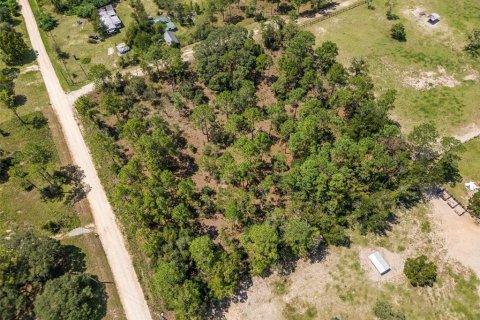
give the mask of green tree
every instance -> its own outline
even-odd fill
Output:
[[[477,29],[472,31],[472,33],[468,35],[468,43],[465,47],[464,50],[472,56],[475,57],[480,57],[480,29]]]
[[[338,54],[338,47],[335,43],[330,41],[327,41],[322,43],[319,47],[314,50],[318,58],[318,64],[323,73],[325,75],[336,62],[336,58]]]
[[[389,303],[382,301],[377,301],[374,306],[373,309],[374,315],[380,320],[405,320],[406,318],[404,314],[400,311],[396,311]]]
[[[255,73],[253,72],[256,67],[256,59],[261,53],[261,49],[259,45],[254,42],[246,29],[235,26],[228,26],[212,31],[207,38],[198,45],[195,49],[196,68],[201,80],[203,80],[211,89],[219,91],[239,89],[241,87],[243,80],[253,80]]]
[[[437,274],[437,269],[436,265],[432,262],[428,262],[426,255],[422,255],[415,258],[407,258],[404,268],[404,273],[409,280],[412,286],[432,286],[436,280]]]
[[[406,40],[406,34],[404,25],[400,22],[393,25],[390,32],[392,38],[401,42],[405,42]]]
[[[276,226],[268,223],[264,223],[262,224],[257,224],[250,227],[244,234],[242,238],[242,243],[248,255],[253,275],[261,275],[270,268],[279,257],[278,248],[280,242],[280,238]]]
[[[94,81],[98,84],[103,84],[103,86],[107,86],[107,80],[111,75],[111,71],[107,69],[105,65],[101,64],[94,64],[90,69],[88,75],[89,79],[93,80]]]
[[[175,90],[175,85],[184,74],[186,72],[186,68],[184,63],[181,57],[181,50],[178,48],[168,46],[164,46],[162,49],[162,60],[164,69],[172,84],[172,89]]]
[[[480,192],[476,192],[469,200],[468,207],[468,211],[475,217],[480,219]]]
[[[203,134],[206,135],[207,141],[210,141],[210,131],[212,127],[216,125],[216,116],[214,111],[208,104],[204,104],[195,108],[190,117],[190,119],[193,125],[198,128],[201,129]]]
[[[156,44],[152,44],[144,54],[144,58],[147,62],[152,63],[154,63],[156,67],[158,74],[160,71],[160,62],[163,57],[163,55],[162,48],[158,45]]]
[[[76,275],[67,274],[47,282],[43,291],[35,301],[35,312],[38,318],[48,320],[55,320],[59,319],[72,320],[102,319],[106,314],[106,299],[105,286],[92,276],[86,274]]]
[[[298,256],[302,258],[306,258],[309,252],[314,246],[319,244],[320,240],[320,237],[318,233],[315,229],[311,227],[307,221],[295,219],[289,219],[287,223],[285,224],[282,238],[284,243],[291,249],[294,255]]]
[[[19,61],[28,51],[28,47],[24,41],[22,33],[18,32],[10,25],[0,27],[0,56],[6,64],[13,64]]]

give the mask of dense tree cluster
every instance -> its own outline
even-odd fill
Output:
[[[72,14],[77,15],[83,17],[90,17],[96,12],[97,8],[104,6],[112,2],[109,0],[50,0],[50,2],[54,7],[57,12],[61,13]]]
[[[62,245],[57,241],[47,237],[38,237],[30,233],[13,235],[10,239],[1,239],[0,244],[0,319],[7,319],[64,319],[81,320],[100,319],[104,317],[106,312],[106,296],[104,286],[93,276],[84,273],[85,269],[84,254],[76,247]]]
[[[325,42],[316,47],[313,35],[277,20],[278,26],[262,33],[264,46],[279,52],[272,55],[255,42],[245,29],[230,26],[214,30],[195,50],[196,61],[191,68],[180,62],[170,64],[168,55],[151,49],[141,58],[150,80],[138,77],[106,74],[102,71],[97,73],[98,93],[77,101],[77,109],[89,126],[94,126],[102,136],[102,150],[114,165],[101,164],[111,169],[116,184],[110,187],[114,206],[135,239],[139,239],[151,265],[156,271],[154,289],[179,319],[204,318],[207,308],[233,296],[248,275],[263,275],[273,268],[282,268],[286,262],[301,258],[313,258],[324,245],[349,245],[349,228],[382,234],[388,229],[397,209],[415,204],[434,185],[458,182],[457,154],[459,142],[451,138],[441,138],[433,125],[419,125],[406,137],[388,116],[395,104],[395,90],[389,90],[375,96],[366,61],[358,57],[346,67],[337,61],[338,48],[335,43]],[[188,126],[189,135],[206,141],[200,153],[176,125]],[[273,101],[267,105],[259,98],[261,85],[269,91]],[[173,106],[181,119],[171,115]]]
[[[8,65],[12,65],[18,63],[27,53],[29,49],[24,40],[22,33],[16,31],[12,24],[7,23],[9,22],[5,22],[0,24],[0,59]]]
[[[210,33],[206,40],[202,41],[195,49],[195,57],[197,65],[197,71],[202,81],[206,83],[209,87],[216,91],[231,90],[239,90],[245,80],[253,80],[254,72],[256,65],[256,60],[261,52],[260,46],[249,36],[246,29],[234,26],[229,26],[214,31]]]
[[[409,280],[412,286],[422,286],[420,287],[428,286],[432,286],[436,280],[437,274],[437,267],[434,262],[430,262],[424,254],[415,258],[408,258],[405,263],[404,269],[404,273]]]

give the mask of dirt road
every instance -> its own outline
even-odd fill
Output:
[[[47,89],[52,107],[57,116],[70,152],[74,161],[85,172],[85,181],[91,188],[88,197],[99,236],[112,271],[119,296],[128,319],[150,320],[151,316],[129,254],[126,248],[125,242],[105,192],[101,184],[88,149],[77,124],[68,98],[62,89],[46,51],[30,6],[28,0],[19,0],[33,49],[38,52],[38,64]]]
[[[431,200],[431,212],[432,220],[439,226],[438,231],[441,237],[445,241],[444,245],[448,256],[473,269],[479,278],[480,276],[480,256],[478,253],[478,242],[480,238],[480,227],[471,217],[468,213],[458,216],[446,202],[440,198],[435,198]]]

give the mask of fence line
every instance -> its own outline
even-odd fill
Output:
[[[314,24],[335,16],[344,12],[348,11],[361,5],[366,4],[370,1],[368,0],[362,0],[341,9],[328,12],[321,16],[304,22],[300,24],[300,28],[305,28]]]

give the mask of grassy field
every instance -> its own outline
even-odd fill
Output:
[[[454,197],[465,205],[468,203],[468,200],[471,195],[464,186],[465,182],[473,181],[480,184],[480,138],[475,139],[470,141],[465,144],[465,151],[461,155],[461,160],[459,164],[460,172],[463,178],[463,182],[458,184],[454,187],[449,187],[450,192],[454,195]]]
[[[112,72],[118,69],[117,63],[119,58],[116,52],[116,45],[124,41],[124,37],[126,28],[121,29],[120,33],[93,44],[87,42],[89,34],[95,34],[92,24],[89,20],[75,16],[62,15],[55,12],[52,5],[45,3],[42,8],[56,19],[58,26],[50,32],[45,32],[41,31],[42,37],[50,57],[63,86],[65,90],[73,90],[77,89],[88,82],[87,75],[90,67],[94,64],[105,64]],[[133,9],[129,6],[129,1],[121,1],[115,6],[117,14],[125,26],[128,26],[132,20],[131,14]],[[149,0],[142,0],[148,15],[157,16],[157,8],[153,1]],[[67,53],[69,57],[62,62],[58,58],[54,51],[55,46]],[[36,0],[29,0],[34,12],[40,10]],[[80,64],[81,58],[90,58],[91,62],[87,64]],[[114,48],[115,52],[109,56],[108,52],[108,48]]]
[[[465,125],[472,123],[480,124],[480,95],[477,82],[462,80],[469,75],[480,73],[480,61],[475,61],[462,51],[466,41],[466,36],[480,21],[480,2],[473,0],[466,0],[458,2],[431,0],[412,1],[400,0],[394,11],[405,25],[407,36],[407,42],[399,42],[389,38],[390,27],[395,23],[386,19],[384,1],[374,0],[375,10],[368,10],[366,6],[359,7],[306,28],[317,36],[317,45],[327,40],[333,41],[338,44],[340,52],[339,60],[347,64],[353,57],[366,57],[377,89],[380,93],[389,88],[394,88],[399,92],[394,116],[408,132],[416,124],[428,121],[434,122],[443,133],[454,134]],[[416,80],[427,77],[425,72],[433,72],[434,81],[440,81],[442,77],[450,77],[456,81],[453,88],[444,86],[428,87],[421,91],[410,84]],[[439,12],[442,21],[434,28],[422,21],[418,21],[412,13],[417,7],[427,12]],[[439,71],[439,67],[445,69],[444,73]]]
[[[470,270],[447,258],[441,241],[437,234],[435,225],[430,225],[426,207],[420,207],[411,211],[402,213],[399,224],[395,225],[387,237],[369,235],[364,237],[357,232],[352,233],[353,246],[349,248],[337,247],[329,247],[327,256],[319,263],[299,262],[294,272],[285,276],[274,275],[264,280],[255,279],[253,287],[249,288],[247,303],[234,304],[230,309],[228,318],[237,319],[258,319],[262,318],[277,319],[331,319],[336,316],[342,319],[374,319],[373,306],[379,300],[389,302],[395,309],[404,313],[407,319],[477,319],[480,315],[480,299],[478,289],[480,282]],[[437,264],[438,272],[437,280],[433,287],[417,288],[411,286],[402,272],[405,258],[425,254]],[[369,253],[380,248],[387,250],[388,255],[383,254],[393,269],[381,279],[366,258]]]

